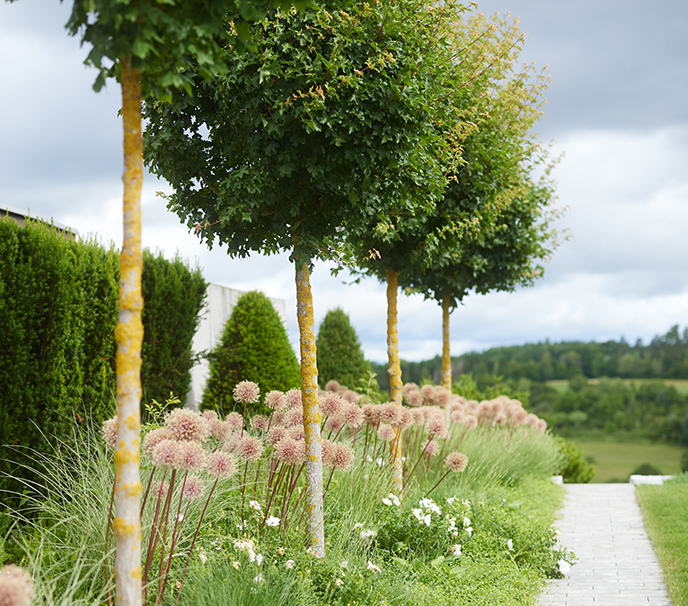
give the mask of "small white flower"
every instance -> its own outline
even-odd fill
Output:
[[[382,498],[383,505],[384,504],[388,506],[392,506],[392,502],[390,499],[386,498]]]
[[[235,569],[239,569],[240,565],[241,564],[237,561],[232,561],[232,565]]]
[[[271,517],[268,517],[265,523],[267,526],[271,527],[275,527],[279,525],[280,521],[280,519],[274,516],[269,516]]]
[[[258,574],[255,578],[254,576],[253,582],[256,583],[263,582],[264,580],[262,576],[262,574]]]
[[[258,554],[255,556],[255,560],[259,567],[262,564],[263,558],[262,554]]]
[[[369,529],[370,530],[365,530],[361,531],[360,536],[361,539],[373,538],[373,537],[377,536],[377,532]]]
[[[347,569],[348,567],[348,560],[347,562],[346,560],[341,562],[340,567],[343,569]]]
[[[285,566],[287,569],[291,569],[294,568],[295,562],[295,561],[290,559],[285,562]]]
[[[367,457],[367,461],[371,463],[373,462],[373,460],[371,456],[369,454]]]
[[[465,529],[469,537],[471,537],[473,532],[473,528],[471,527],[469,527]]]
[[[363,476],[365,480],[368,480],[369,479],[369,475],[368,474],[364,474],[364,476]]]
[[[507,543],[507,547],[509,550],[513,550],[513,543],[512,539],[508,539]]]
[[[565,575],[569,573],[571,569],[571,565],[569,563],[562,559],[563,560],[559,560],[558,564],[559,570],[563,575]]]
[[[177,519],[180,523],[181,522],[184,520],[184,514],[181,514],[181,513],[177,515]]]
[[[371,571],[375,573],[381,573],[381,569],[377,566],[372,563],[369,559],[367,567],[367,570]]]
[[[470,526],[471,526],[471,521],[468,517],[464,517],[463,520],[463,526],[466,528]]]
[[[335,584],[338,586],[340,586],[344,583],[342,579],[339,578],[335,580]]]
[[[262,506],[261,505],[258,501],[254,500],[252,500],[249,502],[249,506],[253,508],[253,509],[257,511],[261,511],[262,510]]]
[[[389,498],[394,504],[395,505],[398,507],[401,505],[400,499],[394,494],[392,493],[390,493]]]
[[[461,550],[462,548],[460,544],[456,544],[452,546],[451,545],[450,550],[451,554],[455,556],[460,556],[461,554]]]
[[[452,504],[455,502],[456,498],[454,497],[450,497],[446,499],[447,504],[451,505]]]
[[[199,552],[199,557],[201,560],[204,565],[207,562],[208,558],[203,552]]]
[[[419,505],[424,509],[429,509],[437,514],[441,514],[441,510],[437,504],[435,504],[433,500],[428,498],[420,499]]]
[[[376,460],[376,464],[381,467],[384,463],[384,461],[381,457]]]

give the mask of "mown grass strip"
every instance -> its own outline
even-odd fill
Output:
[[[648,533],[653,544],[662,568],[669,594],[674,606],[688,606],[688,534],[688,475],[685,474],[661,486],[641,486],[637,488],[636,493],[643,515]]]

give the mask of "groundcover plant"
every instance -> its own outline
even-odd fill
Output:
[[[215,413],[151,406],[142,444],[142,560],[144,601],[149,604],[409,604],[484,603],[533,604],[545,578],[558,575],[559,562],[573,557],[558,546],[551,524],[562,493],[548,478],[561,462],[557,444],[537,417],[528,415],[519,403],[504,396],[485,402],[468,401],[440,387],[405,385],[406,407],[378,401],[331,383],[332,390],[318,393],[323,412],[325,513],[328,556],[323,560],[307,547],[303,475],[305,451],[300,390],[267,393],[262,397],[270,416],[231,414],[223,419]],[[113,601],[111,503],[114,468],[112,459],[115,421],[105,422],[101,437],[84,429],[43,461],[42,486],[27,486],[23,511],[8,513],[17,520],[6,535],[0,557],[26,566],[35,579],[36,599],[47,604],[101,604]],[[397,428],[403,429],[405,489],[401,495],[392,491],[389,443]],[[244,381],[237,386],[234,397],[248,405],[261,398],[256,385]]]

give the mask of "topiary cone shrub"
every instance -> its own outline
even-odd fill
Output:
[[[372,370],[370,363],[365,360],[355,329],[351,325],[348,316],[340,307],[327,312],[319,328],[316,344],[319,383],[322,388],[331,380],[335,380],[353,389],[357,388],[361,379],[367,378],[367,374]]]
[[[251,381],[259,385],[262,396],[273,390],[286,391],[300,386],[300,369],[298,361],[289,341],[283,323],[267,296],[257,291],[250,291],[239,298],[224,328],[221,342],[209,355],[210,371],[200,406],[202,410],[211,409],[225,414],[231,411],[243,412],[244,405],[234,401],[233,390],[240,381]],[[261,403],[256,403],[250,410],[251,414],[267,412],[267,408]]]

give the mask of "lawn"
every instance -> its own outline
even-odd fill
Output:
[[[688,606],[688,560],[685,556],[688,552],[688,476],[684,476],[660,486],[641,486],[635,491],[642,510],[646,528],[653,544],[662,568],[670,597],[674,606]]]
[[[644,463],[649,463],[655,466],[664,474],[671,475],[680,473],[680,458],[685,449],[679,446],[662,443],[624,443],[575,440],[576,446],[582,450],[584,458],[595,465],[596,475],[592,482],[601,483],[615,481],[627,481],[629,475],[640,465]]]
[[[680,394],[684,395],[688,394],[688,379],[661,379],[664,384],[674,386]],[[546,384],[561,393],[568,389],[569,380],[552,380],[546,382]],[[635,379],[630,378],[626,379],[622,379],[626,384],[632,383],[637,386],[642,383],[658,379]],[[592,378],[587,381],[592,384],[597,384],[601,380],[598,378]]]

